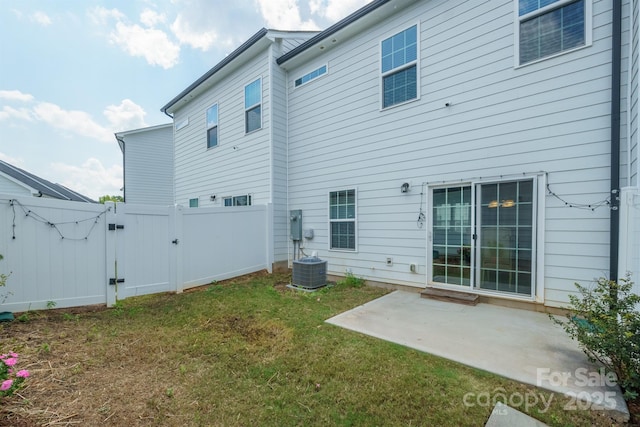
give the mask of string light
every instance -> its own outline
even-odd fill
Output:
[[[594,211],[599,208],[605,206],[609,206],[611,203],[609,198],[590,204],[585,204],[569,202],[564,199],[560,196],[552,191],[549,184],[547,184],[546,187],[549,195],[554,197],[560,201],[566,206],[572,208]]]
[[[88,240],[89,237],[98,223],[100,218],[108,212],[110,208],[108,208],[96,215],[85,219],[59,222],[55,222],[48,220],[19,202],[16,198],[9,201],[13,211],[13,234],[12,239],[16,238],[15,232],[16,224],[16,211],[15,207],[16,205],[22,210],[26,217],[30,218],[38,222],[40,222],[56,230],[62,240],[68,240],[75,241]],[[60,226],[71,224],[79,225],[80,223],[93,221],[88,231],[85,236],[80,238],[76,237],[71,237],[65,236],[60,228]]]

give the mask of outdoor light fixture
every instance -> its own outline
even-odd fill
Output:
[[[210,199],[212,202],[216,201],[216,195],[212,195],[211,194]]]
[[[403,193],[407,193],[409,190],[410,184],[407,182],[406,182],[401,185],[401,192]]]

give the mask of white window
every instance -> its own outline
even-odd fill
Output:
[[[329,193],[329,209],[330,231],[330,249],[356,251],[356,189],[349,189],[348,190],[334,191]]]
[[[218,145],[218,105],[216,104],[207,109],[206,117],[207,121],[207,148],[211,148]]]
[[[418,54],[419,50],[418,43],[418,26],[415,25],[386,39],[381,42],[382,103],[382,108],[386,108],[398,104],[413,100],[418,98]]]
[[[251,195],[240,195],[242,196],[225,197],[223,200],[224,206],[251,206],[252,204],[252,199]]]
[[[261,82],[260,78],[245,86],[245,132],[248,133],[257,130],[261,128],[261,101],[262,99]]]
[[[481,291],[498,292],[527,297],[535,297],[536,223],[536,180],[532,178],[520,180],[476,183],[433,188],[430,193],[432,211],[430,237],[431,270],[430,281],[439,284],[467,287]]]
[[[189,207],[192,208],[197,208],[199,205],[199,199],[197,198],[193,198],[189,199]]]
[[[298,87],[307,83],[327,73],[327,65],[325,64],[317,69],[310,72],[295,80],[295,87]]]
[[[591,35],[590,28],[591,0],[516,0],[517,6],[517,17],[516,43],[518,55],[518,63],[523,64],[590,44]]]

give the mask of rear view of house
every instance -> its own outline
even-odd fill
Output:
[[[566,305],[575,281],[588,282],[599,276],[618,277],[620,227],[618,217],[621,189],[638,192],[637,130],[638,4],[629,1],[581,0],[497,0],[375,0],[321,33],[286,33],[263,29],[161,109],[175,118],[175,202],[191,206],[231,206],[267,203],[273,205],[273,261],[291,261],[311,252],[328,261],[328,272],[338,277],[350,273],[374,282],[418,288],[427,287],[478,294],[481,298],[534,307]],[[303,235],[291,237],[291,222],[302,222]]]

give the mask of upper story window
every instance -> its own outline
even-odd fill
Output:
[[[381,48],[382,98],[382,107],[385,108],[411,100],[418,99],[418,80],[417,76],[418,64],[418,26],[415,25],[382,41]]]
[[[261,101],[262,97],[261,84],[261,80],[259,77],[257,80],[245,86],[245,132],[248,133],[261,128]]]
[[[334,191],[329,193],[329,211],[330,233],[330,249],[356,251],[356,189],[350,189],[348,190]]]
[[[215,104],[208,109],[206,114],[207,118],[207,148],[214,147],[218,145],[218,106],[219,105]]]
[[[327,73],[327,65],[324,65],[311,72],[306,74],[299,78],[295,80],[295,87],[298,87],[315,79]]]
[[[587,24],[588,9],[591,0],[518,0],[518,23],[519,27],[517,32],[519,53],[519,64],[523,64],[589,44],[589,30]]]

